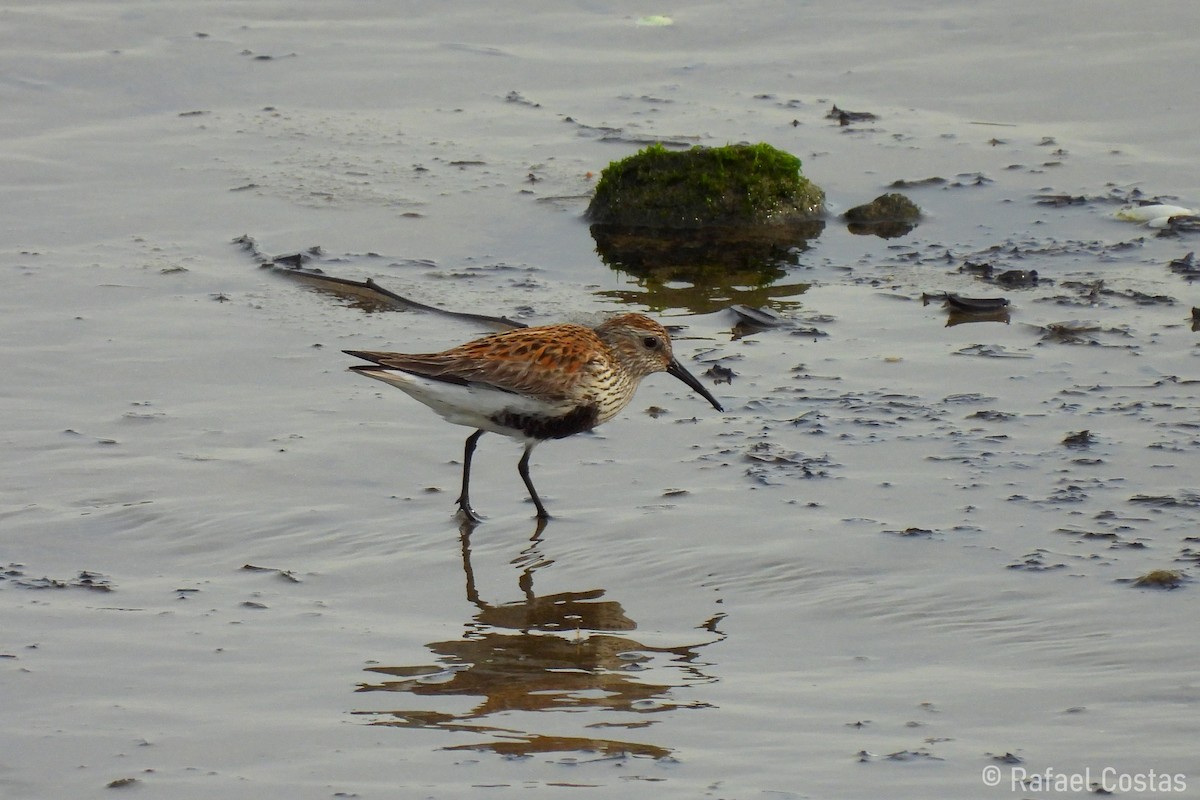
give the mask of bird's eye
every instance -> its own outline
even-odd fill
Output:
[[[657,336],[646,336],[643,340],[643,345],[649,350],[655,350],[660,346],[660,342]]]

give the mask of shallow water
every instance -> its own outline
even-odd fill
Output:
[[[636,24],[655,10],[621,3],[528,4],[505,16],[428,6],[111,3],[10,4],[0,15],[5,241],[0,256],[5,460],[0,473],[0,685],[8,723],[0,733],[0,794],[17,798],[106,795],[113,781],[170,797],[505,797],[583,793],[591,797],[948,797],[1040,794],[1011,781],[1049,771],[1111,782],[1152,771],[1196,784],[1195,572],[1199,511],[1195,286],[1167,266],[1197,245],[1110,217],[1135,192],[1197,206],[1196,84],[1186,75],[1199,9],[1175,2],[1166,27],[1132,4],[811,4],[709,4],[678,11],[669,27]],[[451,517],[464,435],[398,393],[348,374],[341,348],[434,350],[480,333],[476,326],[416,313],[368,313],[265,271],[232,240],[243,232],[276,256],[320,245],[319,266],[438,305],[541,322],[634,306],[679,326],[676,351],[698,376],[716,364],[734,371],[731,384],[703,378],[729,411],[721,416],[665,375],[648,379],[630,409],[595,433],[538,448],[533,473],[554,518],[538,532],[514,466],[520,449],[497,436],[480,441],[472,499],[489,520],[468,534]],[[703,288],[605,268],[580,215],[599,169],[658,137],[682,143],[766,140],[798,154],[836,212],[874,197],[895,180],[947,179],[906,191],[927,215],[914,233],[892,240],[852,235],[834,218],[783,271]],[[955,324],[930,293],[1009,298],[1009,321]],[[735,339],[729,301],[774,307],[784,325]],[[966,261],[1040,272],[1037,287],[1007,288],[958,270]],[[1177,590],[1135,588],[1132,580],[1158,568],[1184,573]],[[833,103],[880,118],[842,129],[824,117]],[[1043,194],[1088,198],[1062,207],[1037,202]]]

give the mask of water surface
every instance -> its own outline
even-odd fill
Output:
[[[1195,81],[1185,75],[1200,11],[1171,2],[1169,26],[1129,3],[947,3],[707,3],[670,13],[673,25],[637,24],[659,10],[623,3],[525,4],[501,14],[442,5],[11,3],[1,14],[5,244],[0,250],[5,492],[0,514],[0,678],[8,723],[0,735],[0,792],[10,797],[107,796],[113,782],[170,797],[526,797],[530,792],[597,797],[1019,797],[1018,772],[1196,775],[1195,570],[1198,520],[1196,287],[1168,266],[1196,244],[1110,217],[1122,201],[1145,196],[1198,205]],[[373,279],[430,304],[543,322],[635,307],[678,326],[677,352],[695,374],[724,366],[733,382],[709,385],[729,411],[720,416],[669,377],[648,378],[628,411],[595,433],[539,447],[533,465],[553,519],[538,531],[514,467],[520,449],[497,436],[481,440],[472,498],[488,522],[468,532],[452,517],[464,431],[445,424],[401,394],[348,374],[341,348],[435,350],[482,332],[470,325],[415,313],[368,313],[273,275],[232,241],[244,233],[275,256],[320,246],[317,264],[336,275]],[[905,190],[926,212],[920,227],[897,240],[851,235],[835,218],[786,264],[704,286],[605,267],[581,216],[595,173],[657,138],[686,145],[765,140],[798,155],[837,213],[902,181],[945,180]],[[1009,320],[953,324],[936,292],[1010,299]],[[736,337],[730,300],[774,308],[782,326]],[[959,270],[969,262],[1040,272],[1038,286],[1007,288]],[[1131,581],[1157,568],[1181,572],[1178,590],[1136,588]],[[833,103],[879,117],[844,129],[825,117]],[[1001,786],[983,786],[984,768],[1001,768]]]

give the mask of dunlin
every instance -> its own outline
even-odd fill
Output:
[[[682,381],[722,412],[721,405],[698,380],[673,357],[670,336],[660,324],[643,315],[630,313],[612,318],[593,328],[569,323],[516,329],[490,335],[439,353],[423,354],[359,351],[344,352],[374,363],[350,367],[353,371],[397,387],[434,410],[449,422],[477,429],[466,439],[461,493],[456,504],[467,518],[478,521],[469,501],[470,468],[476,444],[484,432],[498,433],[523,441],[524,451],[517,468],[541,519],[549,516],[529,476],[529,457],[538,443],[587,431],[612,418],[630,402],[641,380],[652,373],[667,372]]]

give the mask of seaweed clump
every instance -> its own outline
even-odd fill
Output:
[[[1133,581],[1133,586],[1166,589],[1172,589],[1179,588],[1182,584],[1184,577],[1182,573],[1174,570],[1157,569],[1144,574]]]

